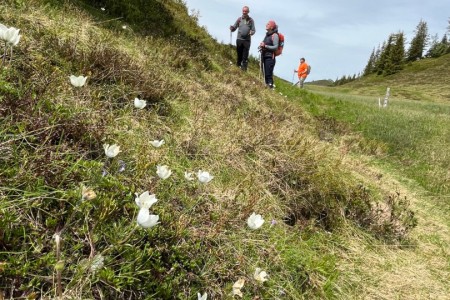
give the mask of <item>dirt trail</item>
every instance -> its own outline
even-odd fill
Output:
[[[369,243],[367,239],[359,238],[357,233],[349,238],[350,243],[348,252],[343,262],[339,267],[342,273],[342,280],[347,281],[342,285],[352,284],[352,299],[450,299],[450,234],[449,227],[450,217],[447,215],[419,190],[412,192],[403,184],[398,181],[395,176],[384,171],[363,163],[355,166],[355,161],[352,161],[352,168],[358,175],[378,182],[382,189],[393,192],[397,191],[408,198],[411,203],[411,208],[415,213],[418,220],[418,225],[410,234],[410,245],[402,246],[380,244],[376,245]],[[348,299],[348,291],[343,291],[343,299]]]

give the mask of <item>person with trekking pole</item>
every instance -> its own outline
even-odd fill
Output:
[[[238,30],[237,35],[236,41],[237,61],[237,66],[241,68],[243,71],[247,71],[249,51],[251,44],[251,36],[255,34],[256,30],[255,27],[254,20],[248,15],[250,11],[248,6],[244,6],[242,9],[242,16],[238,18],[234,24],[230,26],[230,40],[231,38],[231,33]]]
[[[266,25],[266,34],[264,40],[260,43],[259,48],[261,55],[261,65],[266,87],[273,90],[273,73],[276,61],[275,56],[275,52],[278,48],[279,42],[278,28],[274,20],[270,20]]]
[[[298,67],[298,70],[294,70],[295,73],[298,73],[299,83],[298,81],[298,86],[301,88],[305,87],[304,86],[304,82],[306,79],[308,75],[308,65],[305,61],[305,58],[301,57],[303,58],[300,58],[300,63]]]

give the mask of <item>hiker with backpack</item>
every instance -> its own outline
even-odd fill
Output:
[[[298,83],[299,87],[302,88],[304,87],[304,82],[309,74],[310,70],[310,69],[309,65],[305,62],[305,58],[301,57],[303,58],[300,58],[300,63],[298,67],[298,70],[294,70],[295,73],[298,73],[299,82]]]
[[[264,76],[265,83],[268,88],[273,89],[273,72],[275,65],[276,61],[275,57],[281,53],[281,49],[279,49],[280,41],[280,37],[278,33],[278,27],[274,21],[270,20],[266,25],[266,35],[264,39],[260,44],[259,49],[261,53],[261,66]]]
[[[230,31],[233,32],[238,30],[237,35],[236,41],[237,59],[237,66],[241,68],[243,71],[247,71],[249,51],[251,44],[251,36],[255,34],[255,29],[254,20],[248,15],[250,11],[248,6],[244,6],[242,9],[242,16],[238,18],[234,24],[230,26]]]

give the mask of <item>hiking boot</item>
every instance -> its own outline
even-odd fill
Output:
[[[245,61],[243,62],[242,63],[241,69],[244,71],[247,71],[247,67],[248,63],[249,62]]]

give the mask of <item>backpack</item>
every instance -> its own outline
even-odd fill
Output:
[[[309,75],[311,70],[311,66],[308,64],[306,72],[307,75]]]
[[[285,39],[283,34],[278,32],[277,35],[278,33],[279,39],[279,45],[277,49],[274,53],[275,53],[275,56],[277,56],[281,55],[283,50],[284,46]]]

